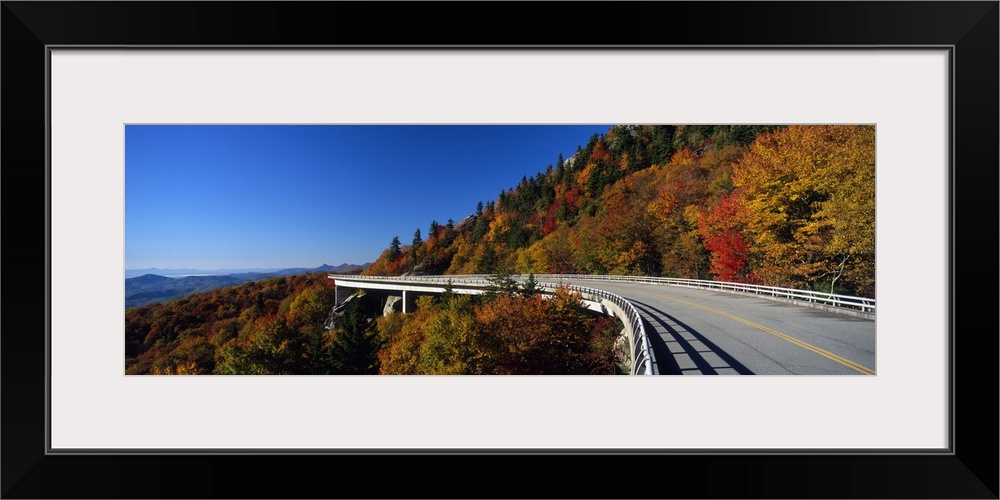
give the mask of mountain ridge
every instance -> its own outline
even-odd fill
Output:
[[[364,275],[533,273],[639,275],[741,282],[874,297],[875,132],[873,126],[845,125],[616,125],[602,135],[595,134],[567,160],[561,153],[555,163],[500,191],[496,199],[479,202],[473,215],[456,224],[451,218],[443,225],[433,219],[426,233],[417,228],[411,245],[402,244],[397,234]]]
[[[216,275],[208,275],[196,272],[191,275],[179,277],[173,277],[150,273],[125,278],[125,309],[183,298],[195,293],[205,292],[224,287],[238,285],[269,278],[301,274],[329,272],[334,273],[359,272],[368,267],[370,263],[358,265],[345,263],[337,266],[331,266],[325,263],[315,268],[289,268],[266,272],[247,272]]]
[[[149,274],[168,277],[196,275],[215,275],[222,276],[240,274],[262,274],[281,273],[291,271],[301,271],[318,270],[315,272],[325,272],[329,266],[331,272],[346,270],[357,267],[365,268],[372,263],[358,264],[350,264],[345,262],[339,265],[331,266],[325,263],[316,268],[282,268],[278,267],[240,268],[205,269],[191,268],[128,268],[124,269],[126,279],[133,278]]]

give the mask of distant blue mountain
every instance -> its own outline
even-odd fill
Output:
[[[163,283],[174,281],[170,278],[154,274],[146,274],[141,276],[127,280],[131,282],[134,285],[154,285],[165,284]]]
[[[243,274],[291,275],[306,272],[348,272],[352,269],[365,269],[370,263],[358,265],[345,263],[335,266],[324,264],[316,268],[248,268],[216,269],[212,270],[188,268],[168,269],[157,268],[125,269],[125,279],[133,278],[149,274],[161,276],[172,277],[215,275],[221,276]]]
[[[257,269],[245,270],[238,269],[226,274],[218,275],[211,271],[191,269],[156,269],[162,273],[176,275],[189,275],[181,277],[170,277],[153,273],[146,273],[129,278],[129,272],[149,270],[126,270],[125,289],[125,307],[130,308],[182,298],[194,293],[206,292],[215,289],[269,278],[307,273],[325,272],[336,273],[348,273],[354,270],[362,270],[371,264],[356,265],[347,263],[336,266],[324,264],[316,268],[295,268],[261,271]]]
[[[148,274],[163,276],[179,276],[202,275],[227,275],[243,273],[271,273],[280,270],[280,268],[249,268],[227,269],[217,269],[211,270],[184,268],[176,269],[147,268],[141,269],[125,269],[125,278],[133,278]]]

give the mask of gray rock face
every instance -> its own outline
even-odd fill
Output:
[[[566,169],[572,169],[577,159],[577,156],[574,152],[574,154],[564,160],[564,165]]]
[[[402,311],[402,296],[389,296],[386,300],[385,305],[383,309],[383,316],[388,316],[394,311],[398,312]]]
[[[426,270],[426,262],[422,262],[417,265],[408,273],[404,273],[403,276],[423,276],[428,274]]]
[[[454,225],[454,230],[457,232],[461,232],[467,229],[471,230],[472,224],[473,226],[477,218],[473,213],[469,215]]]
[[[357,293],[350,296],[341,303],[342,304],[337,305],[331,309],[324,323],[325,330],[330,331],[336,327],[336,320],[341,316],[342,316],[347,306],[352,300],[353,300],[360,296]]]

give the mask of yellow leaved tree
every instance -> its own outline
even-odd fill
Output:
[[[875,126],[791,126],[776,132],[760,136],[733,170],[733,183],[746,211],[746,232],[754,253],[754,275],[765,284],[874,296],[875,232]]]

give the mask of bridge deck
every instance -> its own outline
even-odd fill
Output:
[[[661,374],[756,374],[767,375],[790,374],[874,374],[876,359],[876,322],[768,300],[713,291],[659,285],[567,280],[567,283],[601,288],[624,297],[636,306],[647,323],[647,329]]]
[[[749,296],[711,290],[647,283],[562,278],[558,280],[540,278],[538,283],[561,283],[598,289],[624,297],[637,309],[643,321],[660,374],[747,374],[770,375],[801,374],[821,375],[850,374],[874,375],[876,367],[876,321]],[[441,293],[442,285],[432,282],[436,277],[412,278],[372,278],[371,288],[393,289]],[[453,276],[454,288],[458,293],[469,293],[486,282],[483,277],[467,277],[463,286],[463,277]],[[331,276],[348,284],[367,279]]]

